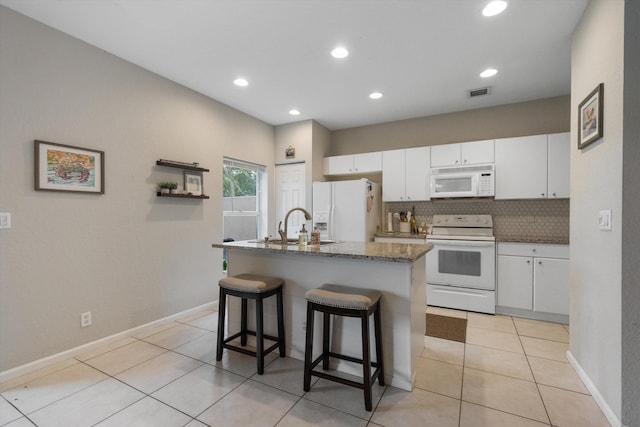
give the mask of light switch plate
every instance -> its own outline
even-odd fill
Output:
[[[0,212],[0,229],[10,229],[11,227],[11,214],[8,212]]]
[[[609,231],[612,229],[611,226],[611,210],[600,210],[599,213],[598,222],[600,231],[601,230]]]

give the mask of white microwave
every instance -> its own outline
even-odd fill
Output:
[[[491,164],[484,165],[436,168],[431,169],[430,180],[430,198],[436,198],[480,197],[493,197],[495,194],[495,166]]]

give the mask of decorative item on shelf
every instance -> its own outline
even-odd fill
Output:
[[[161,194],[168,194],[171,192],[175,191],[177,188],[177,183],[173,182],[160,182],[158,185]]]
[[[202,186],[203,188],[202,181],[202,174],[198,172],[193,172],[184,170],[184,188],[187,193],[196,196],[201,196],[203,193]]]

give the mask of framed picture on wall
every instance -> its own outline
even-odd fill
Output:
[[[188,195],[189,194],[199,196],[203,195],[203,189],[202,174],[198,172],[184,171],[184,189]]]
[[[35,166],[35,190],[56,191],[65,191],[85,193],[95,193],[104,194],[104,152],[85,148],[43,141],[35,140],[34,148]]]
[[[579,105],[578,110],[578,149],[582,149],[599,139],[603,137],[603,112],[604,90],[604,84],[600,83]]]

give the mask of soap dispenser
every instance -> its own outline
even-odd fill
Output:
[[[308,242],[308,232],[307,232],[305,224],[304,225],[303,223],[302,228],[299,233],[299,244],[302,245],[306,245]]]

